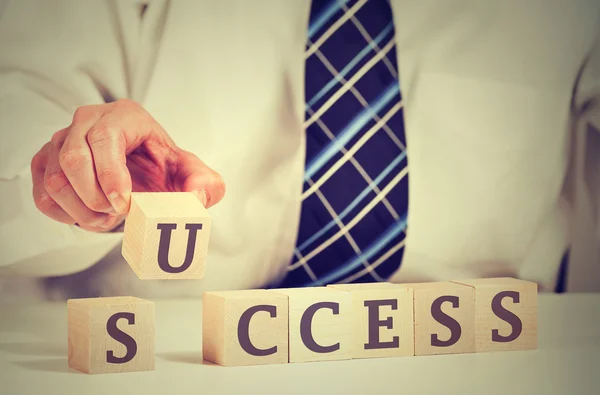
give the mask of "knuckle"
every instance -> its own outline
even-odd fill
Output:
[[[73,118],[73,122],[80,122],[85,120],[89,118],[95,111],[93,107],[91,106],[82,106],[77,108],[74,112]]]
[[[118,170],[112,167],[105,167],[107,168],[98,169],[97,172],[97,176],[102,185],[106,185],[111,182],[118,179]]]
[[[34,155],[31,161],[31,168],[32,172],[36,171],[38,169],[42,168],[45,164],[45,159],[41,153],[41,151]]]
[[[87,203],[87,207],[91,210],[97,212],[101,212],[105,210],[110,207],[108,203],[105,199],[97,198]]]
[[[136,102],[130,99],[123,98],[116,101],[115,104],[119,109],[123,110],[127,110],[134,111],[139,109],[140,105]]]
[[[213,197],[216,198],[216,197],[221,198],[225,195],[226,189],[226,185],[223,179],[220,175],[215,173],[215,174],[211,177],[209,182],[212,188],[213,192]]]
[[[50,173],[45,175],[44,182],[44,186],[47,191],[51,194],[58,194],[62,191],[69,185],[69,181],[63,172],[59,170],[59,172]]]
[[[53,134],[51,138],[51,144],[56,145],[61,145],[64,140],[67,130],[65,129],[61,129]]]
[[[111,140],[115,138],[119,132],[119,129],[115,127],[92,127],[88,132],[87,136],[87,140],[90,145],[102,145]]]
[[[91,162],[91,159],[88,150],[85,148],[70,148],[68,149],[62,149],[59,155],[59,163],[62,169],[66,171],[76,171],[82,168],[86,165]]]
[[[45,214],[50,214],[57,208],[57,204],[55,202],[47,193],[43,192],[34,197],[34,201],[36,206],[39,211]]]

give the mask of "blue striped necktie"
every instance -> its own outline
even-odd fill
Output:
[[[281,287],[316,286],[338,283],[385,281],[399,268],[403,254],[408,202],[408,181],[402,106],[397,70],[392,16],[389,2],[381,0],[372,1],[314,0],[312,4],[306,51],[305,121],[307,148],[299,234],[293,258]]]

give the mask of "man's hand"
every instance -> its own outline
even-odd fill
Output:
[[[121,223],[129,208],[131,192],[170,191],[194,192],[207,208],[222,200],[225,192],[225,185],[220,175],[208,167],[196,156],[177,147],[166,132],[140,105],[128,100],[120,100],[113,103],[81,107],[75,113],[70,126],[55,133],[52,138],[34,157],[31,163],[34,202],[40,211],[54,220],[68,224],[76,224],[89,231],[108,231]]]

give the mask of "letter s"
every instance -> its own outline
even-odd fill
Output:
[[[504,308],[501,303],[503,298],[507,297],[512,299],[514,303],[519,303],[519,293],[515,291],[504,291],[497,294],[493,299],[491,303],[491,307],[493,312],[497,317],[510,324],[512,328],[512,332],[507,336],[500,335],[498,329],[492,329],[492,341],[497,342],[509,342],[513,341],[519,337],[522,331],[522,322],[518,316]]]
[[[455,344],[461,338],[461,326],[456,320],[442,312],[441,305],[445,302],[450,302],[453,308],[459,308],[459,297],[446,295],[438,298],[432,303],[431,312],[432,317],[441,324],[450,329],[451,335],[447,341],[443,341],[439,340],[438,335],[433,333],[431,336],[431,345],[439,347],[447,347]]]
[[[134,313],[120,312],[111,316],[107,321],[106,330],[111,337],[124,345],[127,350],[125,356],[120,358],[114,356],[114,352],[111,350],[107,351],[107,357],[106,359],[107,363],[122,364],[131,361],[135,356],[137,352],[137,343],[132,337],[118,329],[117,325],[117,321],[122,318],[127,320],[129,325],[135,325],[135,317]]]

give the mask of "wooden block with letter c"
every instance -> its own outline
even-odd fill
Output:
[[[354,335],[352,300],[351,293],[329,287],[311,287],[309,288],[273,289],[274,292],[282,293],[288,296],[289,310],[289,362],[302,362],[351,359],[354,353],[355,342]]]
[[[288,363],[288,296],[276,292],[264,290],[243,290],[238,291],[204,292],[202,296],[202,331],[203,359],[224,366],[254,365],[284,363]]]
[[[211,216],[195,195],[187,192],[132,193],[130,210],[125,222],[122,255],[140,279],[200,279],[204,277],[204,265],[207,252],[211,223]]]
[[[133,297],[110,297],[106,298],[72,299],[67,301],[68,319],[68,364],[70,368],[90,374],[101,373],[115,373],[154,370],[154,328],[155,310],[153,302]]]
[[[475,291],[475,314],[476,318],[475,345],[476,352],[486,352],[537,349],[537,314],[538,304],[537,295],[538,291],[536,283],[512,278],[489,278],[457,281],[455,282],[473,287]]]

